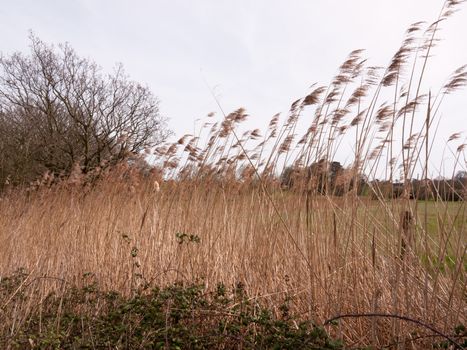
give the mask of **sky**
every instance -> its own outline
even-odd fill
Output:
[[[439,0],[292,0],[285,1],[265,0],[196,0],[146,0],[0,0],[0,50],[4,55],[19,51],[28,52],[28,34],[31,29],[44,42],[56,44],[67,42],[82,56],[92,59],[109,72],[118,63],[122,63],[131,78],[148,86],[160,100],[161,113],[170,119],[169,125],[178,136],[194,130],[196,121],[211,112],[220,112],[209,89],[213,89],[224,110],[228,112],[240,107],[246,108],[252,125],[263,128],[275,113],[287,111],[291,102],[307,94],[312,83],[327,84],[351,50],[363,48],[370,64],[386,66],[399,46],[409,24],[421,20],[432,23],[437,17],[443,2]],[[426,82],[427,86],[439,87],[452,71],[467,62],[467,3],[442,26],[441,43],[430,60]],[[467,132],[467,90],[450,95],[442,107],[444,121],[437,135],[444,143],[453,132]]]

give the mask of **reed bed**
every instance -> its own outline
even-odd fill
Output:
[[[429,185],[436,176],[436,169],[430,166],[431,152],[442,144],[454,157],[453,174],[466,169],[464,143],[461,134],[453,134],[448,141],[436,139],[437,126],[444,122],[440,112],[446,97],[467,83],[466,65],[457,69],[435,90],[431,87],[424,91],[424,78],[440,27],[458,8],[460,1],[445,1],[438,20],[428,24],[418,22],[409,27],[402,44],[386,68],[366,66],[362,50],[352,51],[328,86],[313,86],[310,92],[295,101],[286,116],[275,115],[264,129],[243,130],[242,126],[248,115],[242,108],[218,119],[211,113],[196,135],[185,135],[178,140],[158,147],[154,152],[158,164],[150,172],[137,166],[134,161],[84,174],[77,169],[68,180],[58,180],[49,174],[28,189],[8,189],[0,198],[0,274],[7,275],[22,267],[28,272],[27,284],[20,286],[27,297],[13,305],[8,296],[1,300],[3,313],[10,320],[1,324],[2,331],[15,332],[41,300],[51,292],[60,293],[67,284],[82,286],[91,277],[105,290],[117,290],[129,295],[146,285],[169,285],[177,281],[202,283],[208,291],[221,282],[229,286],[244,285],[249,297],[277,309],[286,298],[295,312],[319,325],[337,315],[355,315],[327,328],[332,334],[343,338],[349,346],[424,348],[433,340],[430,330],[416,323],[387,315],[406,317],[430,326],[449,336],[457,325],[466,323],[466,201],[448,202]],[[327,167],[344,152],[353,157],[334,180],[327,172],[307,172],[314,163]],[[411,199],[413,180],[416,173],[423,174],[421,180],[432,193],[424,202]],[[402,187],[400,198],[388,198],[376,178],[387,180],[392,188],[397,181]],[[294,185],[281,182],[288,166],[293,168]],[[465,191],[465,187],[451,189],[462,197]]]

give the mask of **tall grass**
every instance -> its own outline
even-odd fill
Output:
[[[54,180],[47,175],[36,190],[14,190],[0,198],[0,273],[6,275],[23,266],[31,275],[20,288],[26,296],[21,303],[8,297],[0,301],[4,320],[0,331],[15,333],[42,299],[52,291],[59,293],[65,284],[83,284],[83,274],[92,273],[103,289],[116,289],[129,295],[143,285],[168,285],[176,281],[203,282],[208,290],[221,282],[230,285],[243,284],[249,296],[277,308],[286,295],[295,311],[319,324],[336,315],[355,314],[399,315],[422,321],[447,335],[459,324],[465,324],[466,220],[465,201],[449,204],[433,192],[434,201],[418,202],[410,199],[411,179],[419,172],[427,184],[435,171],[429,167],[431,152],[438,146],[436,134],[441,118],[441,106],[447,96],[467,83],[466,65],[457,69],[438,90],[421,91],[440,27],[458,8],[460,1],[446,1],[437,20],[427,25],[421,22],[413,24],[387,68],[367,67],[362,50],[352,51],[328,86],[314,86],[308,94],[294,102],[283,120],[276,114],[264,130],[241,130],[242,123],[248,116],[243,108],[227,115],[217,122],[211,114],[197,135],[185,135],[177,141],[157,148],[158,171],[143,175],[128,164],[96,174],[76,174],[72,179],[53,186],[46,185]],[[415,323],[388,317],[357,317],[344,319],[330,330],[350,344],[382,346],[396,342],[423,347],[430,338],[414,340],[426,330]],[[337,180],[346,190],[342,196],[335,196],[327,178],[320,186],[318,177],[299,171],[293,188],[284,188],[278,179],[288,164],[302,170],[323,159],[331,162],[343,153],[353,157]],[[368,179],[384,177],[392,183],[399,179],[403,184],[403,196],[398,199],[386,199],[377,182],[370,182],[367,195],[363,197],[355,184],[364,176]],[[454,170],[465,169],[465,150],[457,135],[450,140],[456,150]],[[87,181],[92,175],[99,175],[97,181]]]

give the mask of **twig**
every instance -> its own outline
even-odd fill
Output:
[[[411,318],[406,316],[394,314],[376,313],[356,313],[354,314],[348,314],[338,315],[331,318],[325,321],[324,324],[325,325],[329,324],[339,319],[346,318],[356,318],[371,317],[394,318],[414,323],[425,328],[426,328],[440,336],[444,338],[460,349],[464,349],[464,347],[462,346],[451,337],[439,331],[432,326],[421,321],[416,319]]]

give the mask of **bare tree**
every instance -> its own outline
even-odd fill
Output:
[[[18,53],[0,57],[0,157],[0,181],[7,179],[17,183],[27,181],[47,170],[53,173],[68,173],[76,163],[86,172],[104,162],[120,160],[130,154],[136,154],[147,148],[163,142],[170,134],[164,117],[159,114],[158,100],[147,87],[130,80],[120,64],[113,73],[107,75],[91,60],[79,57],[68,44],[60,45],[56,48],[43,42],[31,34],[31,50],[29,56]]]

